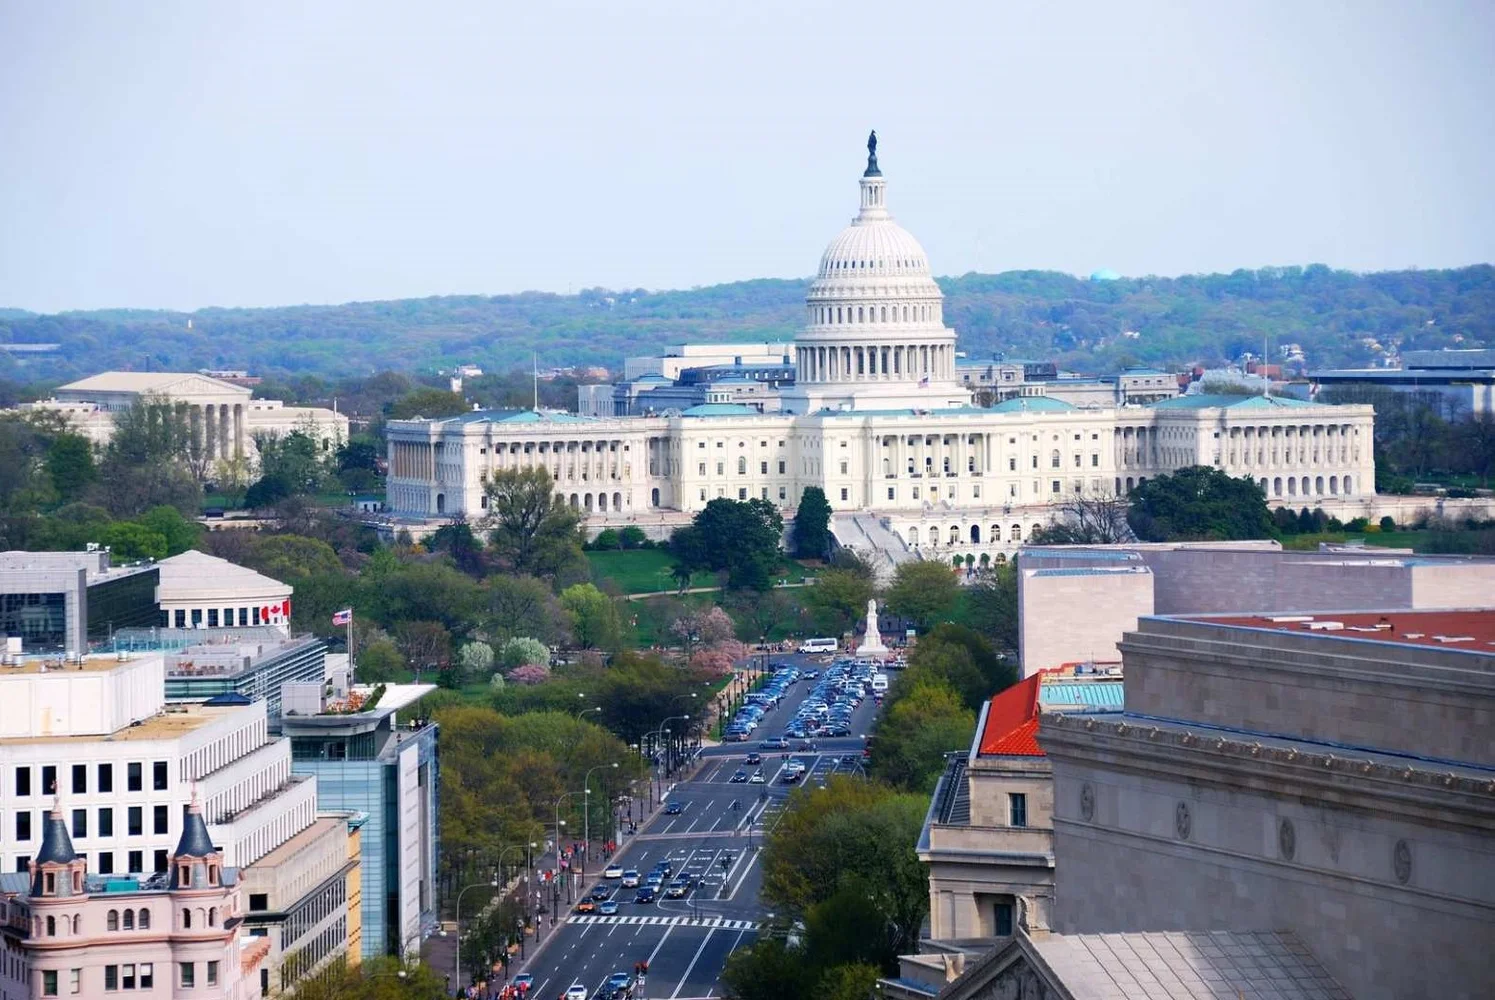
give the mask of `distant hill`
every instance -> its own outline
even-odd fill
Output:
[[[245,368],[264,375],[354,376],[387,369],[419,371],[471,362],[490,369],[528,366],[532,350],[546,367],[595,362],[617,367],[625,355],[648,353],[675,342],[773,340],[791,337],[802,323],[807,280],[756,280],[689,290],[656,292],[591,289],[569,296],[539,293],[493,296],[451,296],[325,306],[200,310],[191,314],[149,310],[107,310],[41,315],[0,308],[0,342],[58,342],[59,354],[26,360],[0,354],[0,376],[26,381],[56,381],[105,369]],[[1274,345],[1299,343],[1312,366],[1374,363],[1377,349],[1495,346],[1495,268],[1485,264],[1459,269],[1356,274],[1313,265],[1209,275],[1092,281],[1054,272],[1022,271],[939,279],[947,298],[946,316],[967,355],[1053,358],[1083,371],[1114,371],[1127,364],[1221,363],[1261,348],[1264,333]]]

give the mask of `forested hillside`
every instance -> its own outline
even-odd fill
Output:
[[[205,309],[192,313],[122,310],[37,315],[0,308],[0,343],[60,342],[61,354],[21,360],[0,352],[0,375],[19,381],[54,382],[107,368],[190,370],[206,367],[246,368],[262,374],[358,375],[387,369],[419,371],[468,362],[499,370],[528,364],[532,350],[546,367],[586,363],[617,366],[626,354],[648,353],[673,342],[764,340],[791,337],[801,323],[807,281],[756,280],[697,289],[665,292],[588,290],[572,296],[532,293],[254,309]],[[1164,366],[1221,363],[1260,349],[1265,334],[1274,345],[1301,344],[1309,367],[1371,363],[1381,348],[1430,348],[1495,345],[1495,268],[1485,264],[1460,269],[1356,274],[1314,265],[1212,275],[1092,281],[1054,272],[1026,271],[940,279],[947,298],[946,317],[968,355],[1053,358],[1080,370],[1106,372],[1134,362]]]

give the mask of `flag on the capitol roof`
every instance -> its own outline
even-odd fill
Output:
[[[352,623],[353,611],[349,608],[334,613],[332,617],[332,624],[335,626],[346,626]]]

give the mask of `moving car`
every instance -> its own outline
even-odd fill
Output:
[[[749,783],[765,783],[765,777],[763,772],[760,768],[752,774],[749,779]]]
[[[676,899],[685,897],[689,890],[690,886],[688,881],[684,879],[677,879],[671,882],[665,894],[667,898]]]
[[[654,869],[656,871],[662,872],[667,876],[671,875],[674,870],[674,863],[666,858],[656,862]]]
[[[644,881],[644,885],[657,891],[662,887],[666,875],[658,869],[649,873]]]
[[[630,869],[623,872],[622,877],[622,886],[626,888],[635,888],[639,885],[640,879],[640,873],[634,869]]]
[[[590,897],[582,899],[577,905],[575,913],[591,913],[595,912],[596,904]]]
[[[787,767],[782,771],[781,782],[785,784],[792,784],[798,782],[801,777],[801,771],[798,769]]]
[[[617,879],[623,877],[624,871],[620,865],[614,863],[609,865],[604,869],[603,876],[609,879]]]
[[[745,763],[749,765],[756,765],[761,763],[762,759],[761,754],[757,752],[749,752],[746,757]]]
[[[730,778],[730,783],[745,783],[748,779],[748,771],[738,768]]]
[[[573,983],[566,991],[564,995],[564,1000],[587,1000],[588,996],[588,992],[587,987],[580,983]]]
[[[653,903],[656,898],[656,891],[653,887],[645,885],[638,890],[634,900],[635,903],[644,904]]]
[[[669,802],[664,809],[665,815],[680,815],[683,811],[683,805],[678,802]]]
[[[592,889],[590,895],[591,899],[598,902],[610,898],[612,891],[610,887],[599,884]]]
[[[633,985],[632,976],[628,973],[620,971],[612,974],[606,982],[604,988],[615,993],[621,990],[625,990]]]
[[[600,915],[616,915],[619,911],[619,904],[613,900],[602,901],[598,906],[597,911]]]
[[[767,750],[781,750],[788,749],[790,743],[782,736],[778,736],[760,742],[760,748]]]
[[[521,995],[526,994],[533,987],[534,981],[533,975],[528,973],[520,973],[511,979],[511,985],[515,986],[520,991]]]

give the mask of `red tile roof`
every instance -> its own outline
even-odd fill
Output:
[[[1326,638],[1388,642],[1495,654],[1495,609],[1447,611],[1390,610],[1379,612],[1329,613],[1295,616],[1284,614],[1265,616],[1196,616],[1193,620],[1238,627],[1267,629]]]
[[[1045,756],[1036,739],[1038,729],[1039,701],[1042,677],[1041,672],[1020,681],[991,698],[979,744],[979,754],[984,755]]]

